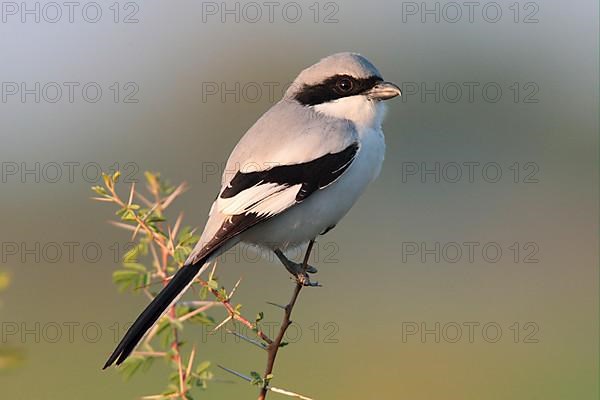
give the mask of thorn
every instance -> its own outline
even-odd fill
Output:
[[[176,198],[184,192],[187,191],[187,186],[186,182],[182,182],[162,203],[162,208],[164,209],[168,207],[171,203]]]
[[[188,365],[186,371],[186,377],[189,377],[190,375],[193,364],[193,361],[195,357],[196,348],[194,344],[189,358]]]
[[[173,234],[170,226],[167,226],[168,236],[168,246],[169,246],[171,251],[174,253],[175,249],[175,246],[173,240]]]
[[[159,204],[157,203],[150,209],[143,220],[145,222],[148,217],[158,208]]]
[[[133,199],[135,190],[135,182],[132,182],[131,189],[130,188],[130,193],[128,201],[127,206],[131,206],[132,204]]]
[[[267,350],[267,346],[259,342],[237,332],[227,329],[226,332],[242,339],[262,349],[263,350]]]
[[[297,393],[274,387],[268,387],[267,389],[276,393],[282,394],[288,396],[297,398],[303,400],[313,400],[313,399],[302,395]]]
[[[238,377],[247,381],[248,382],[252,382],[252,378],[233,370],[218,364],[217,366],[222,369]]]
[[[144,196],[140,193],[137,193],[138,196],[143,203],[145,203],[146,206],[149,207],[152,205],[152,202],[151,202]]]
[[[201,306],[200,306],[194,310],[189,312],[188,313],[177,318],[180,322],[183,322],[193,317],[194,316],[207,310],[218,304],[223,304],[219,302],[204,302],[208,304],[205,304]]]
[[[183,216],[183,212],[181,212],[178,216],[176,220],[175,224],[172,231],[172,235],[175,236],[176,236],[179,230],[182,220]]]
[[[160,274],[163,273],[160,264],[161,266],[160,261],[158,257],[155,246],[154,247],[154,242],[150,242],[150,244],[149,248],[150,248],[155,267],[156,268],[158,273]]]
[[[215,260],[213,264],[213,266],[209,275],[209,280],[213,280],[214,275],[217,267],[217,260]]]
[[[134,230],[131,238],[132,241],[135,240],[136,237],[139,232],[139,231],[141,228],[141,224],[137,224],[137,225]]]
[[[273,306],[280,308],[284,310],[286,309],[286,307],[276,303],[267,301],[266,303]]]
[[[170,399],[171,398],[175,398],[179,395],[175,393],[174,394],[166,396],[162,394],[157,395],[153,395],[145,396],[141,397],[142,400],[161,400],[166,398]]]
[[[233,318],[230,314],[229,316],[225,318],[222,322],[213,329],[210,334],[214,334],[223,326]]]
[[[131,225],[115,221],[108,221],[109,224],[116,226],[120,228],[132,231],[136,229]]]
[[[240,283],[241,283],[242,277],[240,277],[240,278],[234,286],[229,295],[228,296],[228,300],[230,300],[234,295]]]

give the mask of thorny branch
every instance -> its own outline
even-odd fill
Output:
[[[159,278],[164,287],[170,279],[168,268],[168,261],[170,257],[175,259],[176,246],[173,240],[176,236],[181,225],[182,215],[180,214],[174,226],[167,226],[168,235],[162,234],[162,228],[160,219],[156,221],[153,227],[150,221],[154,215],[159,215],[180,195],[186,190],[186,184],[180,184],[168,196],[163,198],[158,181],[149,178],[148,188],[153,198],[152,202],[135,190],[135,183],[131,185],[127,201],[121,198],[114,187],[120,175],[117,171],[113,176],[103,175],[106,190],[101,187],[92,188],[103,197],[94,197],[95,200],[114,203],[120,207],[122,214],[127,214],[127,219],[121,218],[126,222],[132,223],[112,222],[117,226],[132,231],[132,241],[141,232],[145,233],[149,239],[149,249],[153,257],[155,270],[153,274]],[[214,282],[209,282],[197,277],[196,282],[206,289],[217,299],[213,302],[205,302],[200,307],[180,316],[176,312],[177,303],[169,309],[166,315],[172,321],[180,323],[216,305],[223,305],[229,316],[213,330],[216,331],[226,322],[233,319],[249,328],[269,346],[273,341],[259,327],[241,314],[239,310],[240,305],[233,306],[230,301],[238,285],[228,294],[224,288],[218,289]],[[180,343],[177,326],[173,324],[170,352],[162,352],[154,351],[148,344],[156,334],[159,326],[157,323],[145,338],[144,342],[149,351],[140,351],[134,352],[133,356],[156,357],[170,356],[177,366],[179,390],[171,395],[166,397],[188,399],[186,382],[189,377],[195,351],[190,356],[187,367],[184,362],[180,349]],[[133,202],[137,198],[150,209],[146,212],[135,212],[140,208]],[[146,285],[141,287],[149,297],[153,298]]]
[[[172,392],[154,396],[146,396],[145,399],[157,399],[178,398],[184,400],[189,398],[188,379],[199,378],[192,370],[196,350],[193,348],[186,365],[181,354],[178,325],[217,305],[224,307],[228,316],[212,330],[216,332],[228,322],[234,320],[250,329],[263,343],[228,329],[227,332],[236,336],[262,349],[267,351],[267,365],[263,376],[252,371],[253,378],[227,368],[219,366],[224,370],[261,387],[258,400],[264,400],[269,391],[304,400],[312,400],[306,396],[270,385],[278,351],[283,345],[283,339],[287,330],[291,324],[291,314],[305,281],[309,258],[314,244],[314,240],[309,243],[302,265],[304,276],[298,275],[291,299],[286,306],[280,306],[284,311],[281,327],[276,337],[272,339],[260,328],[258,319],[253,323],[239,312],[241,305],[232,305],[231,300],[240,282],[228,293],[223,287],[219,289],[213,279],[216,264],[207,281],[197,277],[195,281],[214,296],[216,301],[181,302],[172,306],[166,315],[172,323],[172,339],[169,347],[171,351],[155,351],[149,344],[158,331],[160,324],[156,324],[150,331],[144,341],[146,349],[134,352],[134,356],[154,358],[161,357],[169,357],[176,364],[178,389]],[[148,239],[148,246],[153,259],[154,271],[151,276],[157,277],[164,287],[169,281],[169,258],[176,259],[177,246],[174,242],[182,222],[181,213],[173,226],[166,226],[166,235],[161,225],[163,211],[180,195],[186,190],[186,184],[180,184],[164,197],[157,175],[147,174],[148,188],[152,196],[152,201],[135,191],[135,184],[131,185],[127,202],[116,193],[115,185],[120,174],[118,172],[111,176],[103,175],[106,190],[100,186],[92,188],[102,197],[94,197],[95,200],[114,203],[120,207],[119,215],[124,222],[111,222],[116,226],[132,231],[132,241],[142,231]],[[184,314],[177,316],[176,305],[189,306],[191,310]],[[148,288],[153,282],[149,281],[140,286],[149,298],[154,298]],[[149,208],[143,211],[134,202],[135,198]],[[182,266],[182,260],[177,263]]]
[[[166,262],[168,256],[174,256],[174,245],[171,239],[176,236],[177,230],[177,225],[171,232],[168,242],[165,237],[157,234],[150,228],[145,218],[141,218],[136,213],[134,216],[137,226],[134,231],[133,238],[141,228],[143,229],[161,249],[162,260],[159,275],[163,277],[164,285],[171,279],[167,277]],[[256,332],[261,339],[270,344],[273,341],[262,331],[257,329],[256,325],[241,315],[239,311],[235,307],[231,305],[231,296],[233,292],[226,296],[217,289],[213,287],[206,281],[200,278],[196,278],[196,282],[205,287],[212,293],[220,304],[225,307],[230,317],[236,320]],[[159,196],[153,205],[153,209],[163,209],[165,205],[170,203],[174,200],[175,194],[179,195],[186,190],[185,184],[180,184],[170,197],[163,201]],[[123,202],[116,192],[113,186],[109,187],[112,196],[116,203],[122,207],[130,206],[133,196],[138,195],[135,191],[133,183],[129,200],[127,204]],[[179,317],[180,320],[185,320],[187,316]],[[129,228],[131,225],[117,224],[120,226],[124,225]],[[100,198],[95,199],[100,200]]]
[[[274,368],[276,357],[286,332],[291,323],[291,314],[300,292],[304,285],[304,283],[299,276],[296,280],[296,284],[290,301],[284,308],[284,314],[280,330],[275,340],[267,346],[268,355],[267,360],[267,366],[263,377],[264,383],[259,394],[258,400],[265,400],[269,387],[269,378],[272,374]],[[314,240],[311,240],[308,245],[302,266],[304,271],[306,271],[311,251],[314,244]]]

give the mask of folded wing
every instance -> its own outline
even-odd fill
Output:
[[[212,229],[208,229],[204,232],[210,232],[208,241],[199,244],[188,260],[192,263],[201,259],[225,242],[253,226],[274,216],[307,199],[311,194],[332,184],[345,172],[352,163],[359,149],[359,145],[356,141],[341,151],[334,153],[328,153],[313,160],[297,164],[276,166],[260,171],[246,172],[238,171],[228,184],[223,188],[212,209],[208,227],[212,224]]]

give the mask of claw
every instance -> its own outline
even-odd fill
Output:
[[[303,286],[310,287],[322,287],[322,286],[319,282],[315,282],[308,281],[304,282],[303,281]]]
[[[309,273],[313,274],[318,272],[318,271],[314,266],[308,265],[307,264],[306,272]]]
[[[303,273],[296,275],[296,280],[301,284],[306,287],[320,287],[323,285],[321,285],[317,282],[311,282],[309,277],[306,273]]]
[[[303,264],[294,262],[290,260],[285,256],[281,250],[277,249],[274,252],[290,274],[297,278],[301,275],[305,273],[309,273],[313,274],[319,272],[316,268],[310,265],[307,265],[305,270],[303,267]]]

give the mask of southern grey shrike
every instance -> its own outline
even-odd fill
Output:
[[[108,359],[104,367],[122,363],[131,353],[146,333],[214,259],[239,242],[260,246],[274,252],[289,271],[307,284],[311,284],[305,272],[316,272],[312,266],[305,271],[283,253],[291,247],[301,246],[332,229],[350,209],[372,180],[379,174],[384,157],[385,144],[381,125],[385,110],[383,101],[402,94],[397,86],[384,80],[374,65],[361,55],[354,53],[338,53],[325,58],[301,72],[280,101],[265,113],[244,135],[229,157],[223,177],[221,191],[213,204],[201,238],[182,267],[139,316]],[[243,167],[252,165],[255,169],[246,171]]]

